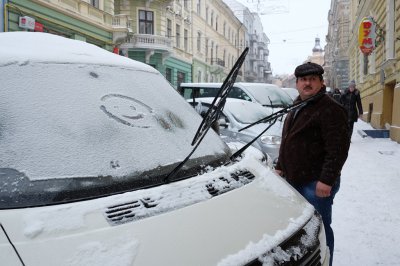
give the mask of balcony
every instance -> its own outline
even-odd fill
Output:
[[[217,58],[211,58],[210,63],[211,61],[210,72],[214,74],[218,74],[224,71],[225,63],[225,61]]]
[[[167,37],[157,35],[145,34],[133,34],[132,37],[128,37],[128,42],[124,44],[125,48],[131,48],[149,50],[156,50],[160,51],[171,52],[173,51],[172,40]]]
[[[217,58],[212,58],[211,60],[211,64],[213,65],[215,64],[220,66],[225,67],[225,61],[221,59]]]
[[[249,38],[250,36],[250,42],[257,42],[258,41],[258,37],[257,34],[250,34]]]
[[[131,20],[129,15],[122,14],[113,16],[112,22],[113,32],[113,42],[118,45],[126,41],[132,33],[133,32],[131,26]]]
[[[249,60],[252,61],[256,61],[258,58],[257,54],[255,53],[250,52],[248,55]]]

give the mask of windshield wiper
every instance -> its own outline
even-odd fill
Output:
[[[291,105],[278,111],[273,113],[270,115],[265,117],[238,130],[240,132],[255,125],[260,123],[264,123],[275,120],[276,119],[287,114],[288,113],[293,110],[295,110],[306,105],[307,103],[324,95],[324,93],[317,93],[317,94],[307,99]]]
[[[295,110],[304,106],[309,102],[315,99],[322,97],[325,93],[317,93],[317,94],[303,101],[290,105],[287,107],[255,122],[249,125],[238,130],[240,132],[257,124],[262,123],[266,123],[272,121],[270,125],[258,135],[231,156],[230,158],[232,161],[236,159],[238,157],[250,146],[261,136],[271,127],[275,124],[278,119],[293,110]]]
[[[223,109],[229,92],[230,92],[235,82],[236,78],[248,52],[249,48],[247,46],[238,59],[228,75],[225,79],[222,85],[217,94],[213,100],[211,105],[207,111],[199,127],[196,132],[191,144],[194,148],[185,159],[174,168],[171,173],[166,176],[163,183],[168,183],[171,178],[180,170],[197,148],[214,122],[218,121],[219,114]]]

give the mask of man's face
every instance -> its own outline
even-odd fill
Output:
[[[296,82],[296,86],[299,93],[301,99],[304,100],[313,96],[318,93],[321,89],[323,85],[323,80],[320,80],[319,76],[317,75],[307,75],[309,76],[299,77]]]
[[[352,92],[356,89],[355,88],[354,86],[350,86],[349,88],[350,92]]]

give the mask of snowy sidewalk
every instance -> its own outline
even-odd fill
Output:
[[[342,172],[341,187],[335,199],[333,207],[333,227],[335,234],[335,245],[334,266],[360,265],[364,266],[377,265],[400,265],[400,210],[400,145],[389,138],[374,139],[369,137],[363,139],[356,130],[363,129],[373,129],[370,125],[362,121],[355,123],[349,155]]]

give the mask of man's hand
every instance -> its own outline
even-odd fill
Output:
[[[330,196],[332,187],[323,183],[319,181],[318,181],[316,185],[316,195],[319,197],[328,197]]]
[[[282,174],[283,174],[281,170],[275,169],[276,174],[279,174],[277,175],[282,176]]]

